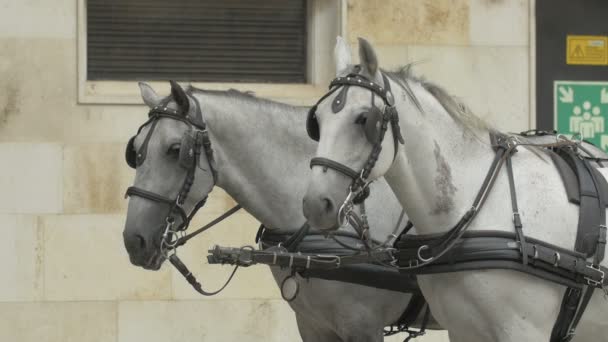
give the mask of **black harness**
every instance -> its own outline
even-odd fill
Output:
[[[477,195],[471,207],[452,228],[443,234],[423,235],[402,235],[397,243],[397,267],[407,274],[426,274],[488,269],[511,269],[521,271],[568,287],[550,341],[570,341],[595,288],[604,289],[608,282],[604,275],[608,270],[599,264],[603,260],[606,241],[606,227],[605,208],[598,173],[577,153],[578,143],[565,139],[556,139],[554,143],[536,144],[521,143],[513,136],[492,134],[495,156]],[[593,261],[587,261],[588,254],[564,249],[525,236],[518,208],[512,166],[512,156],[521,145],[531,145],[538,148],[552,149],[569,155],[581,183],[580,188],[581,215],[590,207],[596,210],[598,219],[592,220],[582,217],[579,221],[579,236],[575,247],[585,246],[586,251],[592,251]],[[332,105],[332,110],[335,114],[344,107],[348,86],[357,86],[369,89],[375,94],[381,96],[386,104],[378,140],[370,140],[374,148],[360,173],[338,162],[322,158],[311,159],[311,166],[318,165],[335,170],[353,178],[345,205],[352,201],[353,194],[357,195],[368,186],[366,180],[375,164],[381,149],[381,145],[389,120],[392,124],[393,132],[398,129],[398,114],[395,108],[390,88],[382,88],[354,73],[344,78],[336,78],[329,87],[345,86]],[[507,167],[515,233],[511,234],[493,231],[467,232],[468,227],[484,204],[503,165]],[[319,140],[319,129],[315,112],[318,104],[341,87],[334,87],[311,109],[307,122],[307,131],[312,139]],[[395,144],[403,141],[401,135],[395,134]],[[384,76],[385,87],[389,84]],[[587,203],[584,211],[582,204]]]
[[[209,263],[228,263],[236,266],[226,283],[218,291],[208,292],[202,289],[201,285],[174,252],[192,238],[219,223],[240,209],[240,205],[236,206],[204,226],[187,235],[185,232],[196,212],[206,204],[207,196],[197,203],[188,215],[183,206],[194,181],[196,169],[199,165],[200,155],[204,152],[209,162],[209,168],[216,184],[217,174],[214,164],[213,152],[199,102],[194,96],[188,96],[196,106],[194,117],[187,116],[189,108],[170,109],[166,106],[172,98],[167,98],[149,112],[149,119],[139,127],[137,134],[130,139],[126,147],[125,156],[127,164],[134,169],[140,166],[146,159],[149,142],[160,119],[167,118],[183,122],[189,126],[189,130],[182,138],[179,154],[179,165],[186,170],[186,177],[176,199],[133,186],[128,188],[125,196],[137,196],[169,206],[165,221],[166,225],[161,243],[161,251],[195,289],[198,293],[208,296],[216,294],[223,290],[231,280],[239,266],[248,266],[257,263],[263,263],[292,269],[292,275],[284,280],[283,284],[297,272],[304,277],[347,282],[408,293],[412,292],[414,296],[403,315],[385,334],[390,335],[400,332],[409,332],[411,337],[423,335],[428,323],[437,325],[427,311],[420,319],[420,331],[409,329],[419,316],[421,309],[419,302],[422,297],[420,293],[414,276],[404,276],[394,269],[372,264],[370,259],[388,263],[394,261],[390,248],[381,248],[363,253],[348,242],[360,241],[361,236],[344,232],[334,235],[333,245],[330,239],[330,247],[319,248],[321,233],[310,230],[310,226],[306,223],[295,233],[284,233],[280,231],[268,230],[261,226],[256,237],[256,243],[259,239],[262,250],[254,250],[250,247],[234,248],[227,248],[216,246],[210,251]],[[134,139],[146,125],[151,125],[141,146],[137,151],[134,147]],[[392,233],[384,243],[374,242],[379,246],[390,246],[398,236]],[[175,229],[176,216],[182,218],[180,223]],[[352,225],[362,224],[351,217],[350,221]],[[376,122],[381,119],[378,114]]]
[[[209,251],[208,260],[209,264],[226,264],[246,266],[261,264],[280,267],[293,272],[283,282],[297,274],[306,279],[314,278],[344,282],[387,290],[412,294],[409,303],[398,320],[385,329],[384,335],[389,336],[403,332],[408,334],[406,341],[424,335],[427,329],[442,329],[432,316],[420,291],[415,275],[400,273],[395,267],[388,267],[384,264],[394,261],[391,249],[379,249],[363,253],[355,251],[354,245],[362,249],[360,236],[346,231],[338,231],[329,240],[322,231],[312,230],[299,242],[296,250],[287,247],[294,234],[280,230],[267,230],[261,225],[255,240],[260,243],[260,249],[215,246]],[[405,231],[409,230],[413,225],[408,221]],[[292,301],[295,297],[287,298],[283,297],[287,301]],[[386,245],[378,241],[374,242],[378,245]],[[416,326],[420,329],[411,329]]]

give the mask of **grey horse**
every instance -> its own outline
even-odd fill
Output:
[[[217,185],[221,187],[269,230],[280,228],[284,231],[295,232],[303,225],[302,202],[309,170],[308,163],[316,148],[316,143],[309,139],[304,128],[308,108],[296,107],[263,99],[236,91],[205,91],[192,88],[184,89],[173,82],[172,94],[190,102],[188,115],[194,115],[194,109],[199,103],[213,148],[213,165],[202,153],[195,174],[195,181],[183,207],[188,211]],[[298,277],[299,294],[290,304],[295,313],[300,334],[304,341],[383,341],[383,327],[396,322],[410,301],[411,294],[342,282],[312,278],[307,280]],[[174,199],[183,182],[185,170],[179,167],[180,142],[189,127],[183,122],[169,118],[161,118],[147,144],[146,159],[136,170],[134,186]],[[158,250],[167,209],[161,204],[138,197],[130,197],[124,234],[124,239],[132,264],[157,271],[165,258]],[[384,180],[378,180],[373,186],[371,197],[367,200],[373,239],[383,240],[394,233],[402,208]],[[144,101],[151,109],[163,100],[148,84],[140,83],[141,94]],[[144,126],[133,142],[136,150],[141,147],[152,124]],[[270,267],[278,284],[289,275],[288,271]],[[165,105],[176,110],[179,106],[173,99]],[[217,171],[217,179],[212,176],[211,167]]]
[[[359,39],[360,66],[350,66],[350,49],[339,42],[337,47],[346,58],[337,61],[336,68],[347,80],[391,90],[394,104],[376,98],[379,110],[395,110],[400,128],[388,129],[384,140],[378,140],[382,147],[368,180],[385,177],[421,234],[445,234],[469,210],[476,213],[467,230],[472,231],[498,230],[509,233],[514,231],[514,214],[512,198],[517,198],[525,235],[567,249],[572,249],[575,243],[579,218],[579,206],[568,201],[559,171],[548,155],[521,146],[513,157],[513,187],[507,170],[496,168],[494,188],[486,189],[478,198],[487,197],[487,201],[478,205],[474,201],[495,157],[489,132],[496,131],[467,110],[440,87],[412,76],[408,65],[400,74],[387,74],[379,68],[379,60],[371,44],[363,39]],[[508,269],[490,269],[419,275],[418,281],[438,321],[448,329],[451,341],[481,342],[554,341],[553,328],[562,306],[577,306],[562,301],[567,287],[529,274]],[[315,118],[320,136],[316,157],[326,158],[356,170],[364,168],[376,142],[364,134],[363,125],[374,118],[370,102],[380,93],[355,85],[341,96],[339,91],[324,98],[318,105]],[[322,167],[314,166],[303,205],[306,217],[320,229],[332,230],[338,222],[337,210],[326,210],[328,203],[343,203],[349,194],[351,181],[337,172],[325,172]],[[608,309],[603,291],[596,290],[593,294],[572,341],[608,341]],[[345,99],[347,92],[348,98],[337,111],[332,108],[332,103]],[[560,253],[556,252],[554,267],[559,267]],[[608,262],[601,253],[600,265],[607,267]],[[608,168],[602,167],[597,170],[606,178]],[[564,340],[569,341],[574,333],[570,331]],[[400,144],[398,134],[405,138]],[[515,139],[512,146],[520,145]]]

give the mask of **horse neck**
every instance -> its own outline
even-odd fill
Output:
[[[404,96],[397,96],[397,105],[402,133],[406,142],[386,175],[387,180],[410,218],[415,225],[418,233],[438,233],[449,229],[470,207],[474,199],[493,158],[493,154],[490,144],[487,129],[481,128],[467,128],[451,116],[437,98],[418,82],[409,81],[410,87],[420,104],[422,111],[417,108],[401,88]]]
[[[308,170],[308,163],[315,150],[314,144],[305,134],[306,109],[267,101],[242,94],[195,92],[202,106],[203,116],[208,128],[218,172],[217,186],[222,188],[258,220],[271,229],[278,228],[289,230],[296,230],[306,221],[302,213],[301,202],[304,194]]]

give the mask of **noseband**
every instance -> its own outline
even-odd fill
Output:
[[[338,222],[342,225],[347,217],[352,217],[354,204],[362,203],[369,194],[369,184],[367,180],[380,155],[385,134],[390,122],[394,139],[394,152],[396,156],[399,144],[405,144],[400,131],[398,113],[394,106],[395,102],[387,75],[382,74],[384,87],[370,80],[358,73],[361,67],[356,67],[355,72],[343,77],[336,78],[329,84],[330,91],[321,98],[310,110],[307,121],[307,130],[310,137],[314,140],[319,140],[320,133],[316,115],[316,110],[321,102],[340,89],[332,104],[332,112],[337,113],[344,108],[349,87],[354,86],[368,89],[372,92],[371,105],[373,113],[380,118],[368,118],[375,126],[366,128],[366,134],[373,146],[369,156],[361,170],[357,171],[339,162],[327,158],[317,157],[311,159],[309,167],[321,166],[325,169],[332,169],[352,179],[347,198],[341,206],[338,215]],[[384,111],[380,110],[374,103],[375,96],[379,96],[384,101]],[[372,129],[379,130],[374,134],[368,133]],[[370,135],[374,136],[375,141],[370,140]],[[375,127],[378,122],[380,127]]]
[[[179,160],[180,166],[186,169],[186,176],[177,197],[173,199],[147,190],[132,186],[127,189],[125,197],[130,196],[135,196],[169,206],[169,210],[165,218],[165,226],[160,247],[162,253],[166,256],[168,252],[176,247],[179,240],[177,236],[186,230],[197,211],[206,203],[208,196],[197,202],[190,214],[187,214],[183,207],[194,181],[196,170],[203,149],[209,164],[209,168],[212,173],[215,185],[217,175],[213,163],[213,152],[205,123],[202,118],[202,114],[199,102],[194,96],[187,96],[195,102],[196,109],[195,118],[189,117],[187,111],[182,109],[174,110],[166,107],[171,98],[167,98],[149,111],[149,118],[138,130],[137,134],[131,138],[127,146],[126,155],[127,163],[134,168],[141,165],[146,159],[148,144],[160,118],[167,118],[180,121],[188,125],[189,130],[182,139]],[[147,124],[151,124],[150,128],[141,147],[136,151],[133,144],[135,138]],[[182,219],[179,226],[174,228],[176,214]]]

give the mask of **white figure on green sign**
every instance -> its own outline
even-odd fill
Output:
[[[573,133],[580,132],[580,123],[583,119],[581,116],[582,111],[580,107],[579,106],[575,106],[573,110],[573,116],[570,117],[569,127],[569,131]]]
[[[592,110],[593,117],[591,119],[595,126],[595,131],[599,133],[603,133],[604,131],[604,119],[601,115],[600,117],[601,112],[599,107],[598,106],[594,106]]]
[[[595,137],[595,125],[591,119],[591,114],[588,112],[584,112],[583,115],[583,120],[580,124],[580,132],[583,139],[590,139]]]
[[[573,108],[573,114],[570,118],[569,126],[571,133],[580,133],[583,139],[589,139],[594,138],[596,134],[600,134],[604,132],[605,125],[604,122],[604,118],[600,116],[601,112],[600,108],[597,106],[592,107],[591,102],[586,101],[582,104],[582,108],[578,105]]]
[[[604,151],[608,152],[608,79],[600,82],[594,81],[555,81],[554,85],[555,113],[555,128],[560,132],[579,139],[585,139],[601,147]]]

